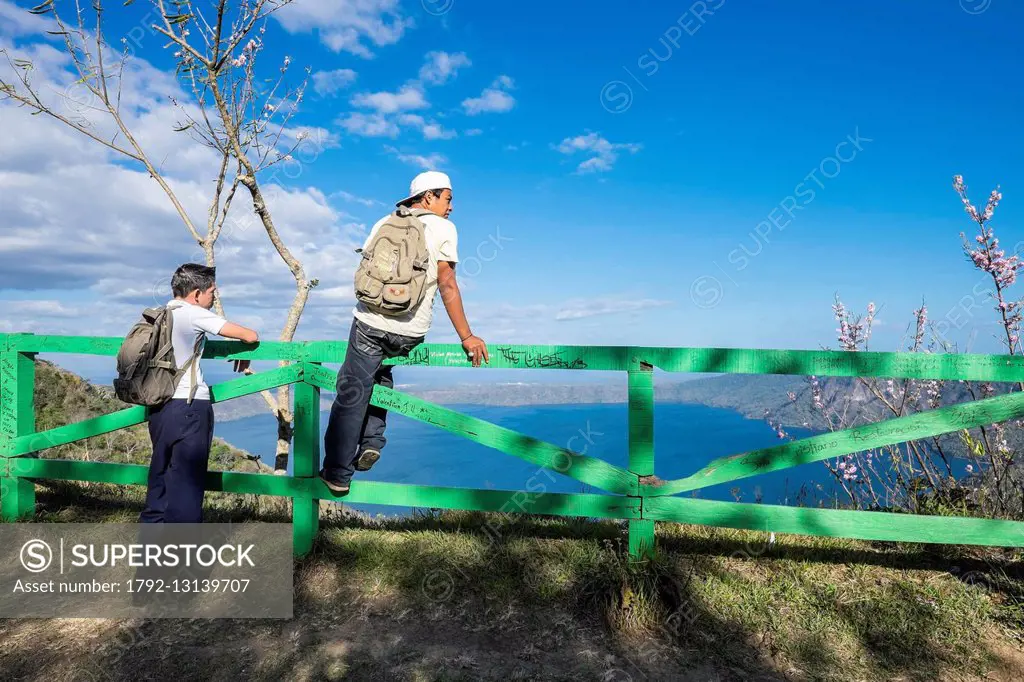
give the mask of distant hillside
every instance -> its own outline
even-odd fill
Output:
[[[734,410],[750,419],[763,419],[766,409],[786,428],[803,427],[821,431],[826,427],[811,406],[809,378],[803,376],[738,374],[705,376],[687,380],[656,372],[655,395],[658,403],[687,403]],[[400,383],[395,388],[429,401],[445,405],[469,404],[508,406],[569,404],[624,403],[627,399],[626,380],[584,384],[548,384],[536,382],[457,383],[445,388]],[[123,408],[110,387],[95,386],[47,362],[37,362],[37,422],[40,430],[77,421]],[[844,414],[852,425],[890,418],[893,414],[858,379],[850,377],[821,377],[822,401]],[[144,425],[57,449],[62,457],[85,457],[107,461],[149,461],[149,440]],[[224,422],[267,413],[265,401],[257,394],[215,404],[216,420]],[[255,470],[253,456],[216,438],[213,468]],[[964,383],[946,382],[941,399],[945,406],[974,400]],[[955,433],[940,439],[947,452],[958,456],[964,449]],[[1024,429],[1009,429],[1008,438],[1010,446],[1024,451]],[[324,392],[320,408],[329,410],[334,394]],[[1015,384],[995,384],[997,395],[1010,390]],[[797,397],[795,401],[788,399],[789,391]]]
[[[627,402],[627,387],[624,375],[621,380],[612,382],[580,384],[554,384],[537,382],[455,383],[448,387],[424,386],[413,384],[395,386],[399,390],[438,404],[474,404],[496,406],[615,403]],[[655,383],[656,401],[671,403],[694,403],[736,409],[748,416],[759,417],[764,413],[760,406],[786,402],[786,390],[799,390],[803,386],[801,377],[769,376],[737,376],[684,380],[659,376]],[[228,421],[266,413],[265,401],[259,396],[247,396],[215,406],[218,420]],[[325,410],[329,409],[333,395],[325,392],[320,406]]]
[[[658,372],[655,381],[655,398],[660,403],[687,403],[734,410],[749,418],[762,419],[767,408],[774,418],[786,427],[799,427],[809,423],[811,428],[824,428],[812,407],[808,377],[803,376],[734,374],[706,376],[687,380]],[[415,384],[397,385],[397,389],[441,405],[472,404],[499,406],[622,403],[627,402],[627,387],[624,375],[621,380],[586,384],[552,384],[536,382],[470,383],[455,383],[448,387],[424,386]],[[822,377],[820,381],[824,403],[832,405],[849,401],[845,413],[855,424],[891,417],[891,411],[874,397],[855,377]],[[215,406],[218,420],[228,421],[265,413],[267,408],[261,396],[255,395],[237,399]],[[963,384],[949,381],[943,389],[943,404],[963,403],[973,399]],[[325,392],[320,407],[329,410],[333,395]],[[997,394],[1008,390],[1009,386],[996,384]],[[789,391],[798,396],[794,402],[788,398]]]
[[[111,388],[95,386],[81,378],[46,361],[37,360],[35,389],[36,429],[41,431],[78,422],[129,407],[115,397]],[[151,454],[151,444],[147,428],[144,424],[40,452],[40,457],[141,464],[148,464]],[[215,437],[211,456],[210,469],[251,472],[272,470],[259,462],[253,455],[230,445],[222,439]]]

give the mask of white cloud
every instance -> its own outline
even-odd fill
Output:
[[[520,327],[527,330],[527,343],[544,343],[538,340],[537,331],[543,329],[552,332],[563,323],[610,315],[625,315],[629,317],[637,317],[649,310],[675,305],[674,301],[649,298],[633,299],[624,294],[616,294],[583,299],[575,299],[554,303],[472,303],[467,304],[467,313],[476,325],[488,330],[488,334],[494,334],[492,327],[504,328],[511,332]],[[555,343],[564,343],[564,332],[555,332],[562,340]],[[599,343],[590,338],[584,338],[581,343]],[[579,325],[572,325],[575,329],[586,328]],[[607,329],[617,329],[613,326]]]
[[[140,307],[167,301],[170,275],[181,262],[204,260],[163,190],[138,165],[52,120],[0,102],[0,226],[0,295],[31,290],[40,300],[0,304],[0,328],[41,333],[123,334],[137,318]],[[321,286],[311,294],[310,309],[343,300],[357,259],[353,251],[363,240],[366,227],[331,207],[326,195],[314,187],[281,186],[295,176],[280,167],[261,176],[262,189],[282,240],[303,263],[308,278],[320,278]],[[144,61],[134,60],[126,73],[121,113],[160,168],[194,222],[203,230],[219,159],[186,135],[171,133],[176,111],[165,103],[168,94],[188,102],[171,73],[158,71]],[[242,320],[262,320],[264,336],[277,336],[294,293],[294,280],[253,213],[248,193],[240,188],[217,248],[218,274],[229,316]],[[48,47],[31,46],[17,51],[38,54],[36,82],[47,96],[66,91],[73,78]],[[98,135],[110,139],[110,124],[86,106],[89,102],[77,102],[67,114],[81,115]],[[338,335],[322,315],[314,312],[303,317],[302,332],[320,338]],[[326,129],[307,127],[286,130],[284,138],[295,141],[303,131],[323,149],[335,143]],[[318,157],[299,151],[296,157],[311,165]],[[90,314],[84,317],[77,312],[89,305]]]
[[[350,85],[356,80],[357,74],[354,70],[345,68],[326,71],[320,71],[316,72],[312,75],[314,90],[319,94],[327,96],[333,95]]]
[[[290,34],[317,31],[322,43],[335,52],[345,51],[369,59],[374,56],[367,42],[378,48],[397,43],[414,23],[412,19],[402,16],[398,0],[333,0],[316,2],[301,2],[289,4],[273,15]]]
[[[441,51],[432,51],[425,55],[426,62],[419,71],[419,79],[424,82],[438,85],[443,84],[454,78],[460,68],[470,66],[471,62],[466,54],[462,52],[452,54]]]
[[[360,197],[346,191],[342,190],[329,195],[332,197],[336,196],[350,203],[357,203],[369,207],[378,206],[376,205],[384,206],[383,202],[375,199]]]
[[[395,138],[400,134],[402,126],[414,128],[420,132],[426,140],[450,139],[457,136],[457,132],[445,128],[440,124],[419,114],[410,113],[406,110],[427,108],[430,104],[424,99],[422,91],[414,84],[408,84],[395,93],[387,92],[361,93],[351,98],[354,105],[376,109],[374,113],[355,112],[349,113],[338,120],[338,124],[344,127],[349,133],[365,137],[386,137]]]
[[[353,106],[372,110],[373,113],[349,113],[338,121],[349,133],[366,137],[398,137],[402,126],[414,128],[420,132],[426,140],[444,140],[456,137],[458,133],[413,111],[430,109],[431,103],[425,98],[424,83],[439,84],[451,79],[460,67],[468,65],[469,61],[464,53],[429,52],[426,56],[427,61],[420,72],[421,81],[409,80],[396,91],[361,92],[356,94],[349,100]]]
[[[441,125],[435,122],[425,120],[422,116],[415,114],[404,114],[399,117],[399,122],[403,125],[411,126],[420,130],[426,140],[449,139],[456,137],[457,133],[452,130],[446,129]]]
[[[81,311],[73,307],[68,306],[57,300],[18,300],[4,302],[3,307],[5,313],[17,316],[25,315],[61,318],[72,318],[81,316]]]
[[[560,321],[573,320],[597,316],[638,311],[658,307],[673,305],[673,301],[650,299],[635,300],[618,297],[603,297],[605,298],[583,299],[566,302],[563,306],[555,315],[554,319]]]
[[[577,166],[576,173],[581,174],[597,172],[603,172],[611,170],[618,158],[620,151],[635,153],[641,149],[642,145],[634,143],[612,143],[595,132],[574,137],[566,138],[558,145],[557,150],[563,154],[570,155],[581,153],[590,157],[582,162]]]
[[[505,75],[501,75],[488,88],[484,89],[479,97],[464,99],[462,105],[467,115],[477,115],[483,113],[502,113],[511,110],[515,104],[515,99],[506,91],[515,87],[512,79]]]
[[[404,153],[392,146],[385,146],[385,150],[390,153],[403,162],[420,168],[426,170],[436,169],[447,163],[447,158],[443,155],[436,153],[432,153],[426,156],[415,154]]]
[[[355,106],[375,109],[378,113],[387,114],[410,110],[429,108],[429,104],[425,98],[422,89],[413,84],[406,84],[397,92],[358,93],[352,98],[351,103]]]
[[[401,130],[395,122],[378,113],[368,114],[361,112],[352,112],[336,122],[351,134],[366,137],[387,137],[396,138]]]
[[[465,135],[468,137],[472,137],[481,135],[483,133],[482,129],[477,128],[473,128],[465,131]]]
[[[324,128],[309,126],[300,126],[293,128],[285,128],[280,132],[281,143],[288,148],[296,147],[293,155],[304,162],[325,150],[340,147],[339,136],[335,133]]]
[[[34,15],[29,12],[27,7],[20,7],[7,0],[0,0],[0,35],[16,37],[22,35],[40,35],[49,30],[57,30],[56,22],[49,18],[38,15]]]

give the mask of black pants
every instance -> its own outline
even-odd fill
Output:
[[[366,449],[381,451],[385,444],[386,410],[369,404],[374,385],[379,384],[389,388],[393,387],[392,367],[382,365],[383,360],[394,357],[407,356],[411,350],[423,342],[424,336],[413,337],[386,332],[354,319],[351,328],[346,356],[338,375],[336,386],[336,397],[332,405],[324,442],[324,471],[329,477],[346,482],[350,481],[355,470],[354,466],[359,454]]]
[[[202,507],[214,426],[214,415],[211,400],[194,400],[190,406],[185,399],[174,399],[150,412],[149,429],[153,445],[152,459],[149,471],[146,505],[139,519],[140,523],[200,523],[202,519]]]

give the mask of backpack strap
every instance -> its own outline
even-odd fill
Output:
[[[205,336],[202,332],[197,339],[193,349],[193,352],[189,359],[175,374],[175,386],[179,383],[181,378],[186,372],[190,372],[190,392],[187,401],[190,406],[197,391],[197,370],[199,362],[199,357]]]
[[[414,208],[401,206],[396,209],[394,214],[400,217],[408,217],[410,216],[418,218],[425,215],[430,215],[434,213],[424,208]]]
[[[419,208],[412,208],[404,206],[400,206],[391,214],[403,218],[413,217],[418,218],[425,215],[437,215],[427,209]],[[370,255],[366,253],[364,249],[362,247],[354,249],[354,253],[361,254],[364,259],[369,259]]]
[[[198,388],[197,383],[197,370],[199,362],[199,358],[205,337],[205,333],[200,333],[194,345],[193,352],[188,361],[175,373],[175,386],[179,383],[181,378],[186,372],[190,372],[190,392],[187,401],[190,406],[193,401]],[[183,304],[176,300],[171,302],[166,306],[169,311],[182,306]]]
[[[414,208],[403,206],[399,206],[393,214],[399,217],[404,218],[412,217],[417,219],[426,215],[436,215],[433,212],[423,208]],[[414,268],[418,270],[426,270],[429,262],[429,256],[423,260],[414,263]],[[423,228],[427,227],[421,221],[417,221]]]

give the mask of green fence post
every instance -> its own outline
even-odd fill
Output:
[[[640,477],[654,475],[654,407],[653,366],[640,361],[637,368],[628,370],[629,467],[630,471]],[[655,521],[647,519],[629,520],[629,553],[631,561],[639,561],[653,557],[655,553]]]
[[[8,458],[10,441],[15,438],[35,433],[34,401],[33,397],[35,373],[34,354],[17,352],[15,342],[16,336],[10,336],[0,352],[0,454],[3,458],[3,470],[0,479],[0,520],[9,521],[31,517],[35,510],[35,487],[31,480],[11,475]]]
[[[318,475],[320,459],[320,389],[304,381],[299,381],[294,388],[295,411],[293,478],[313,478]],[[314,488],[310,485],[302,488],[293,498],[293,528],[294,550],[296,556],[304,556],[310,552],[319,528],[319,499],[312,497]]]

